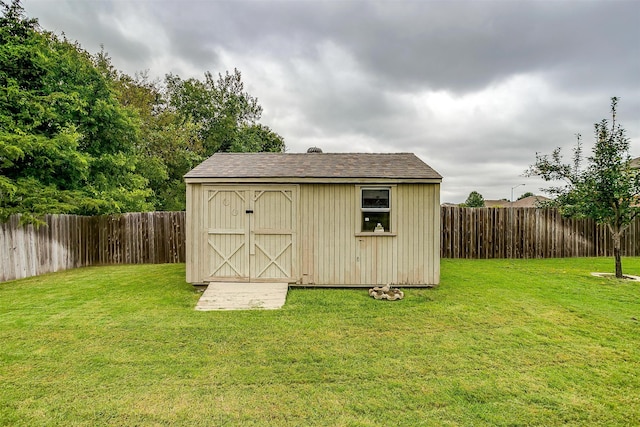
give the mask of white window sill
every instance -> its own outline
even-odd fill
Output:
[[[355,233],[356,238],[357,237],[393,237],[397,236],[397,233],[387,232],[359,232]]]

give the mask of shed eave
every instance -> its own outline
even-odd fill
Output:
[[[442,178],[400,178],[378,177],[334,177],[330,178],[316,177],[185,177],[186,184],[247,184],[251,183],[270,184],[301,184],[305,183],[314,184],[338,184],[351,183],[355,184],[362,183],[383,183],[398,184],[402,183],[413,184],[438,184],[442,182]]]

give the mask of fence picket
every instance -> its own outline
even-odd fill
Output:
[[[173,263],[185,261],[185,245],[184,212],[157,212],[153,213],[133,213],[121,215],[88,217],[69,215],[44,215],[44,226],[19,225],[20,215],[11,216],[7,222],[0,224],[0,282],[78,267],[105,264],[138,263]],[[167,226],[159,226],[165,222]]]
[[[185,212],[154,212],[92,217],[68,215],[46,215],[42,226],[20,225],[20,215],[13,215],[6,223],[0,223],[0,282],[76,267],[104,264],[137,263],[168,263],[185,262]],[[441,258],[554,258],[584,256],[613,256],[612,240],[606,227],[599,225],[588,219],[580,220],[563,218],[558,211],[532,208],[475,208],[441,207]],[[624,233],[622,241],[622,256],[640,256],[640,217]]]
[[[612,240],[606,226],[599,225],[590,219],[579,219],[563,218],[557,210],[551,209],[521,208],[476,208],[442,207],[441,212],[441,258],[552,258],[598,256],[613,256]],[[622,256],[640,256],[640,218],[637,218],[624,233],[622,241]],[[456,235],[461,235],[460,239],[450,239]],[[488,250],[481,249],[489,246]]]

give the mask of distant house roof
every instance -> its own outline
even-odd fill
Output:
[[[333,179],[346,178],[350,179],[367,178],[441,180],[442,176],[412,153],[270,153],[216,153],[186,174],[184,179],[213,178],[242,178],[326,178]]]
[[[498,200],[491,200],[485,199],[484,202],[484,207],[506,207],[510,206],[510,202],[506,200],[502,199]]]
[[[537,207],[539,204],[550,200],[549,198],[542,196],[537,195],[535,196],[530,196],[517,200],[512,203],[506,200],[485,200],[485,207]]]
[[[631,167],[634,168],[640,168],[640,157],[636,158],[631,160]]]

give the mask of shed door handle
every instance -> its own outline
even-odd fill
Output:
[[[253,212],[253,210],[246,210],[247,215],[248,214],[252,214]]]

